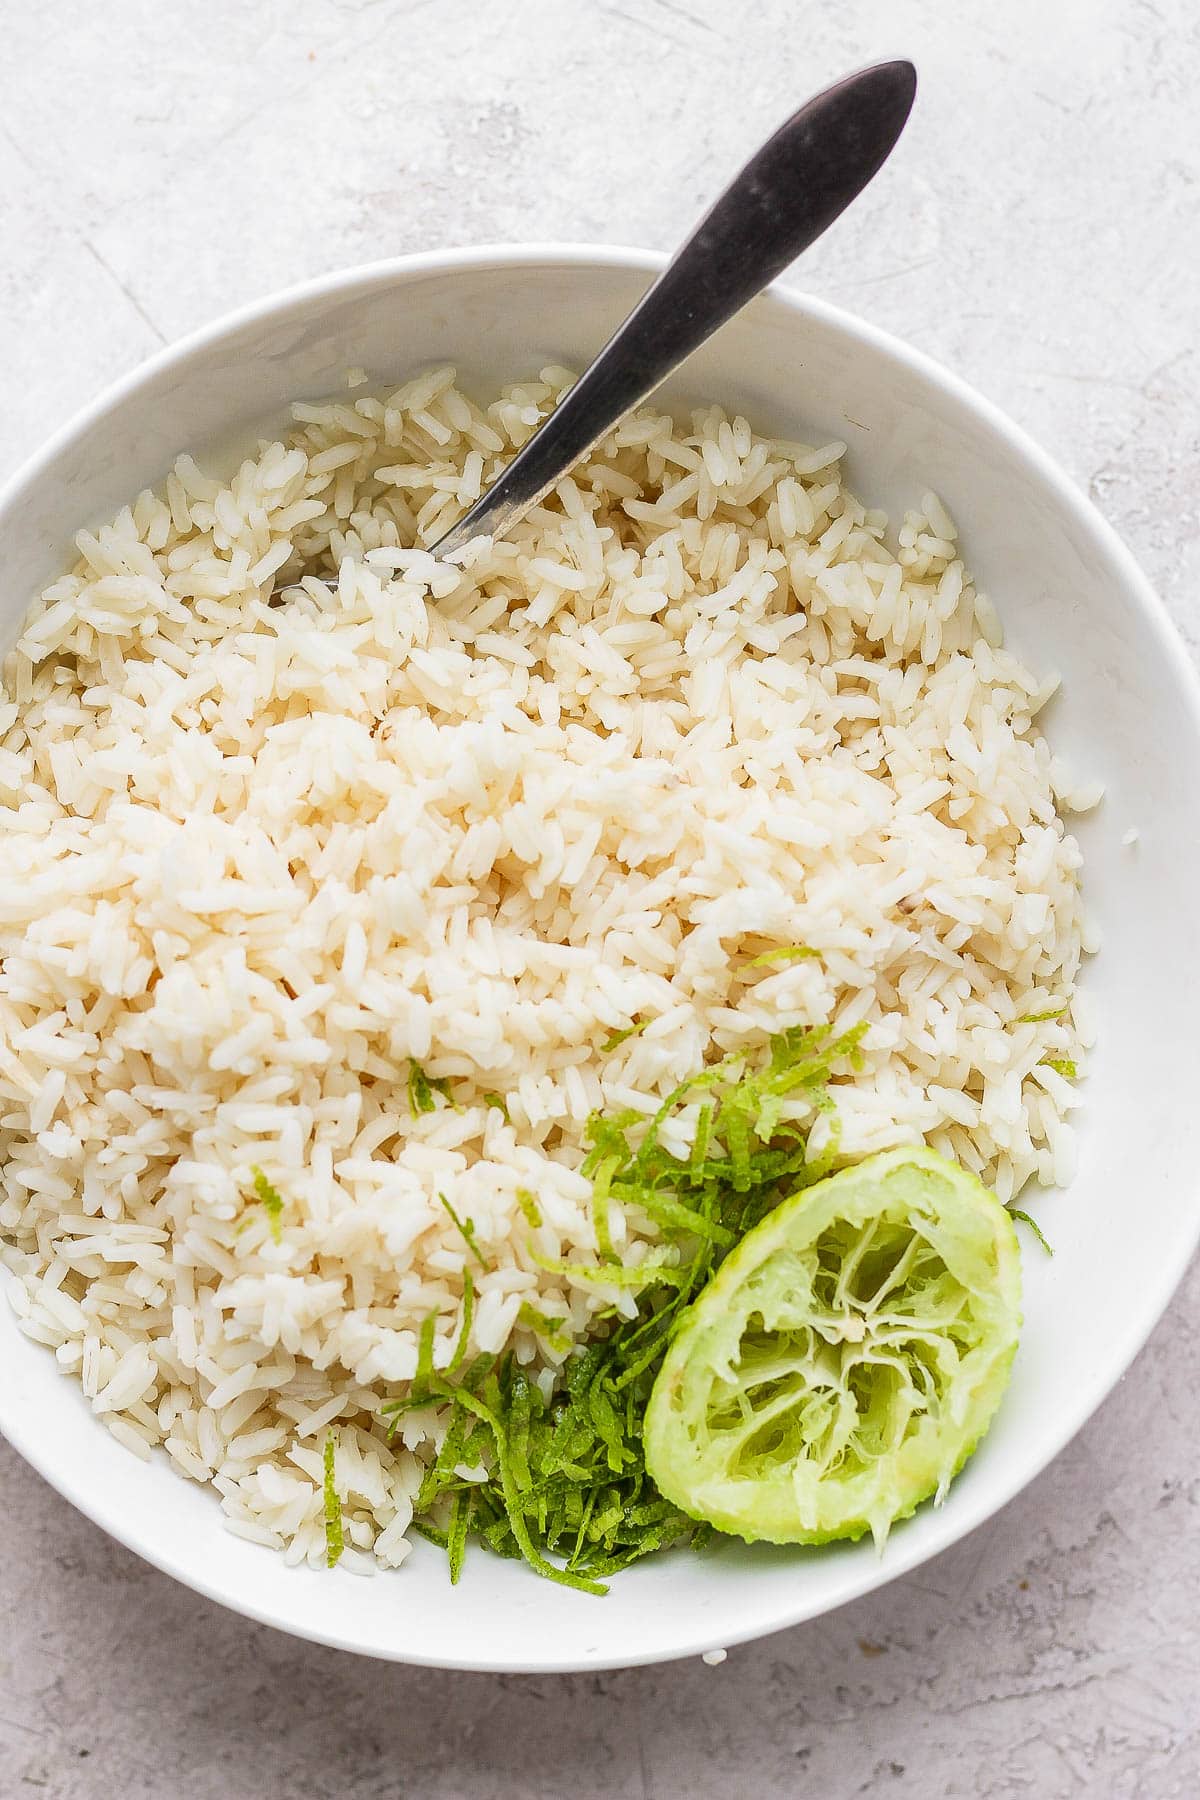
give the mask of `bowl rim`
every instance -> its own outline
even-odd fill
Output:
[[[632,1650],[623,1656],[511,1658],[426,1655],[364,1646],[346,1632],[307,1628],[208,1576],[204,1567],[145,1546],[112,1504],[85,1484],[67,1485],[43,1457],[36,1431],[6,1417],[4,1384],[0,1384],[0,1436],[69,1503],[124,1547],[193,1591],[251,1620],[311,1642],[382,1660],[463,1672],[562,1673],[633,1667],[674,1660],[768,1636],[846,1605],[944,1552],[1003,1508],[1036,1479],[1078,1433],[1123,1377],[1166,1311],[1200,1244],[1200,1213],[1197,1208],[1190,1239],[1140,1296],[1123,1329],[1113,1333],[1108,1354],[1050,1437],[1045,1451],[945,1518],[948,1526],[931,1547],[893,1540],[886,1562],[865,1556],[835,1603],[806,1604],[802,1585],[793,1592],[780,1583],[781,1602],[770,1618],[722,1631],[719,1641],[694,1635],[669,1652]],[[534,267],[615,269],[654,278],[670,260],[662,252],[608,243],[536,241],[527,243],[490,242],[418,252],[346,267],[275,290],[225,314],[160,349],[109,384],[65,421],[0,486],[0,521],[71,443],[162,373],[241,329],[297,307],[335,298],[349,289],[383,288],[421,276]],[[1064,468],[997,405],[929,354],[839,306],[792,285],[785,277],[764,291],[771,300],[861,343],[935,387],[1004,442],[1055,502],[1098,546],[1134,603],[1144,628],[1154,632],[1200,739],[1200,673],[1161,598],[1116,530]]]

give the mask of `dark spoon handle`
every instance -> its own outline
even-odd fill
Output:
[[[849,76],[810,99],[752,156],[591,364],[496,481],[434,547],[439,555],[449,554],[477,535],[498,535],[533,505],[625,415],[652,393],[684,359],[775,278],[831,225],[874,176],[899,138],[915,97],[916,72],[908,61],[890,61]]]

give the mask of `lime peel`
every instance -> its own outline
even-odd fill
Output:
[[[282,1243],[282,1217],[284,1202],[278,1191],[270,1182],[261,1168],[255,1165],[251,1170],[254,1189],[257,1197],[266,1211],[270,1233],[275,1243]]]
[[[336,1484],[335,1461],[335,1441],[331,1433],[326,1439],[323,1452],[323,1512],[326,1546],[326,1566],[330,1569],[335,1568],[343,1553],[345,1541],[342,1508]]]

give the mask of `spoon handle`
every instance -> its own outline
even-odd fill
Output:
[[[494,483],[433,547],[440,556],[454,552],[476,535],[500,535],[553,487],[616,423],[654,391],[678,365],[817,239],[872,179],[896,143],[915,98],[916,73],[909,61],[890,61],[851,75],[812,98],[773,134],[733,180],[592,363]]]

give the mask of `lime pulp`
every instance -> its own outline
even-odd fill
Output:
[[[872,1533],[881,1545],[891,1526],[933,1494],[939,1499],[988,1428],[1007,1384],[1021,1323],[1019,1250],[1012,1219],[973,1174],[925,1149],[905,1149],[879,1154],[796,1193],[747,1234],[685,1316],[654,1385],[644,1423],[645,1465],[663,1494],[691,1516],[749,1540],[813,1544]]]

